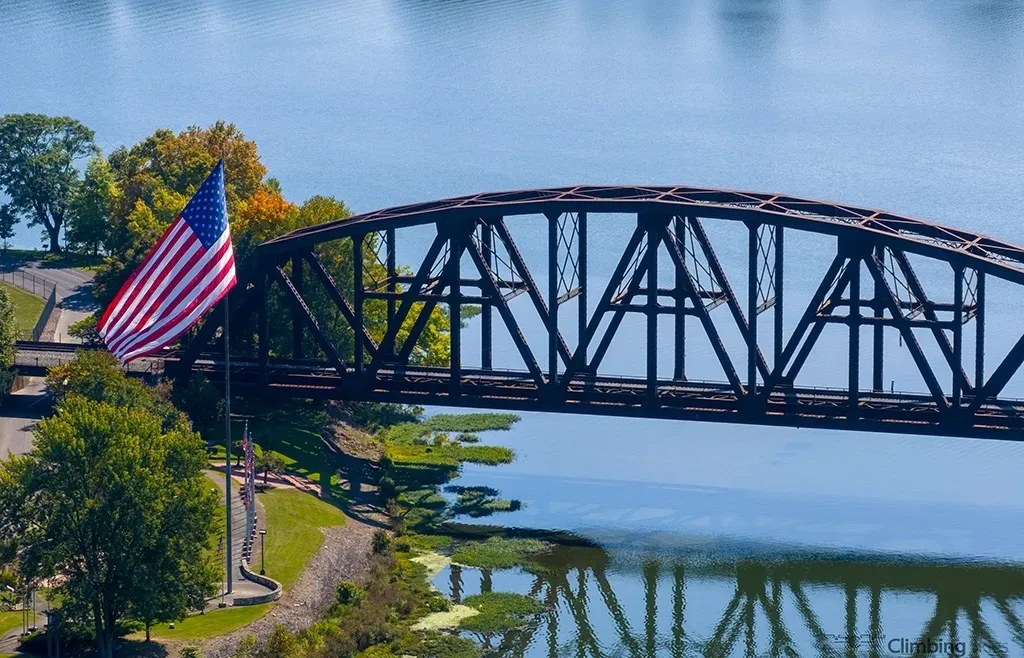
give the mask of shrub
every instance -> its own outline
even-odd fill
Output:
[[[377,555],[389,553],[391,546],[391,539],[385,530],[378,529],[374,532],[371,545],[373,554],[379,554]]]
[[[462,443],[478,443],[480,439],[479,435],[475,433],[467,432],[466,433],[462,433],[457,436],[457,440]]]
[[[342,605],[357,605],[362,601],[366,594],[363,589],[352,583],[343,581],[338,584],[336,595],[337,602]]]
[[[181,658],[201,658],[201,655],[197,646],[193,645],[187,645],[182,649],[180,654]]]

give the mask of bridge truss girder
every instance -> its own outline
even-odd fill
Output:
[[[542,290],[507,225],[511,218],[499,206],[472,213],[441,210],[419,221],[437,229],[419,264],[411,272],[397,268],[397,235],[411,223],[400,219],[354,219],[323,235],[323,240],[351,240],[354,281],[347,291],[335,282],[317,254],[317,242],[306,233],[267,243],[230,298],[235,323],[257,315],[257,355],[234,355],[237,385],[289,395],[512,409],[1007,438],[1024,425],[1024,407],[998,396],[1024,360],[1024,335],[986,379],[984,339],[986,275],[1023,280],[999,261],[873,230],[847,223],[828,229],[775,215],[706,213],[743,223],[747,234],[747,266],[741,299],[721,262],[699,206],[682,211],[648,204],[636,210],[634,227],[603,290],[591,290],[588,224],[594,212],[608,212],[600,202],[534,207],[547,220],[546,290]],[[806,307],[786,325],[786,267],[784,238],[795,230],[834,234],[837,252]],[[452,322],[449,340],[452,357],[447,367],[417,366],[416,347],[435,309],[443,305],[455,319],[470,305],[480,307],[480,367],[465,366],[462,322]],[[797,378],[827,325],[845,325],[850,336],[845,391],[798,386]],[[604,374],[601,365],[627,314],[640,314],[646,321],[646,376],[617,377]],[[885,329],[898,333],[928,390],[914,395],[885,391]],[[304,297],[312,286],[320,286],[353,332],[352,353],[340,354]],[[222,368],[210,353],[223,311],[214,313],[180,357],[179,372],[202,370],[217,378]],[[953,276],[952,301],[938,302],[929,296],[907,253],[947,261]],[[276,288],[291,307],[292,352],[271,354],[266,299]],[[688,331],[709,343],[726,381],[718,383],[691,381],[687,375]],[[504,326],[523,364],[519,371],[493,368],[494,325]],[[524,294],[547,338],[545,346],[531,345],[509,300]],[[672,377],[659,376],[659,317],[672,319]],[[367,327],[364,311],[369,300],[386,301],[386,325],[375,333]],[[566,341],[562,304],[576,299],[575,346]],[[929,335],[952,379],[944,382],[921,343]],[[759,316],[772,312],[770,349],[765,356],[759,338]],[[974,368],[965,364],[963,327],[974,322]],[[861,336],[870,336],[870,385],[861,379]],[[728,325],[743,338],[743,349],[727,345],[721,335]],[[658,282],[667,263],[671,281]],[[305,353],[311,338],[317,354]]]

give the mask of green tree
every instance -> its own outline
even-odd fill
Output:
[[[79,122],[69,117],[51,117],[39,114],[11,114],[0,117],[0,186],[11,199],[10,206],[17,215],[27,217],[31,226],[43,225],[48,235],[50,252],[60,253],[59,235],[69,216],[74,195],[80,183],[80,175],[75,165],[77,160],[99,152],[93,141],[94,133]]]
[[[3,241],[3,248],[5,255],[9,245],[9,241],[15,236],[15,227],[18,222],[18,218],[17,214],[9,204],[4,204],[0,206],[0,237]]]
[[[280,454],[271,450],[267,450],[256,456],[255,465],[257,471],[262,471],[264,476],[264,483],[266,485],[269,473],[280,474],[284,473],[286,467],[284,457]]]
[[[0,526],[8,528],[18,545],[18,569],[25,577],[54,579],[56,594],[70,617],[91,618],[100,657],[111,658],[118,621],[137,614],[147,625],[162,619],[179,619],[213,590],[214,570],[204,562],[212,550],[212,531],[217,503],[202,472],[206,462],[202,441],[181,422],[167,430],[161,419],[142,406],[117,406],[72,394],[63,398],[55,415],[41,422],[35,432],[35,449],[0,464]]]
[[[88,162],[82,184],[78,186],[72,199],[66,234],[69,250],[96,255],[106,245],[111,211],[116,203],[120,192],[114,180],[113,172],[105,159],[99,155],[95,155]]]
[[[17,335],[15,312],[14,305],[11,301],[6,289],[0,287],[0,401],[6,398],[10,391],[17,373],[13,367],[15,354],[14,345]]]

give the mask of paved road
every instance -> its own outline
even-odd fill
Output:
[[[53,340],[60,342],[79,342],[68,336],[68,327],[96,311],[98,307],[91,294],[91,285],[94,275],[90,272],[75,268],[50,267],[45,261],[9,260],[0,264],[0,272],[24,272],[44,279],[55,284],[57,291],[58,304],[53,335]],[[7,282],[18,287],[23,287],[19,279],[15,277]],[[33,292],[30,286],[24,286],[29,292]]]
[[[32,443],[31,428],[48,409],[48,397],[44,390],[44,384],[42,378],[30,378],[34,380],[25,388],[14,393],[5,401],[3,414],[0,418],[0,459],[4,459],[10,454],[23,454],[31,449]]]

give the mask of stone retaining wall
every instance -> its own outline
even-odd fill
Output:
[[[248,568],[243,562],[240,568],[242,577],[272,590],[266,594],[248,597],[235,597],[233,606],[244,606],[257,605],[278,600],[282,594],[282,585],[273,579],[251,571]]]

